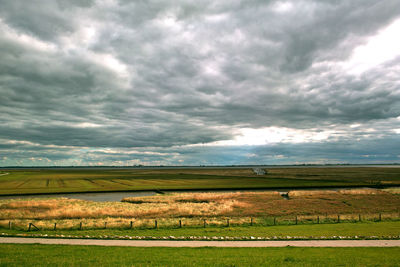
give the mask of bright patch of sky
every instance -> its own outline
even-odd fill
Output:
[[[309,142],[322,141],[327,139],[332,133],[332,131],[319,131],[301,130],[288,128],[274,127],[266,127],[258,129],[245,128],[239,129],[233,140],[228,140],[220,141],[209,143],[203,145],[214,146],[249,146],[264,145],[278,143],[296,143]]]
[[[358,75],[363,73],[399,56],[400,56],[400,19],[396,20],[388,26],[381,30],[375,35],[368,38],[366,43],[355,48],[351,57],[348,61],[343,64],[344,69],[349,73]]]

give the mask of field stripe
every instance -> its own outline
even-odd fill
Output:
[[[144,247],[285,247],[289,246],[296,247],[400,247],[400,240],[314,240],[292,241],[174,241],[152,240],[109,240],[87,239],[56,239],[36,238],[0,237],[0,243],[34,244],[52,244],[75,245],[117,246]]]
[[[83,179],[93,185],[96,185],[94,186],[98,187],[101,186],[99,187],[104,187],[104,185],[99,184],[90,179],[89,179],[85,178],[87,179]]]
[[[63,179],[59,179],[57,180],[59,187],[64,188],[65,187],[65,183]]]
[[[121,188],[121,184],[113,182],[112,180],[104,179],[97,179],[96,182],[97,183],[102,186],[104,187],[111,188]],[[127,185],[123,185],[122,188],[125,188],[126,186]]]
[[[115,180],[107,180],[114,183],[115,183],[119,185],[130,186],[130,187],[134,185],[126,183],[125,183],[118,180],[119,181]]]
[[[12,181],[0,181],[0,190],[8,190],[17,188],[17,186],[22,182],[20,181],[16,181],[10,180]]]
[[[22,182],[18,185],[14,188],[19,188],[29,182],[31,180],[27,179],[29,180],[26,180]]]

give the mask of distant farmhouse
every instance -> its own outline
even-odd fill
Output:
[[[258,168],[253,168],[253,172],[258,175],[265,175],[267,173],[264,169]]]

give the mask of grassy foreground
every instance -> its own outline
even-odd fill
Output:
[[[400,248],[151,248],[117,247],[77,246],[53,245],[21,245],[1,244],[0,249],[0,266],[379,266],[400,266],[400,260]]]
[[[26,230],[16,230],[0,229],[0,232],[9,235],[16,235],[32,236],[39,235],[51,237],[72,237],[95,238],[121,238],[125,239],[129,237],[138,238],[155,238],[160,239],[174,237],[178,239],[194,237],[202,239],[206,237],[218,237],[243,239],[253,237],[257,238],[280,239],[293,239],[297,238],[304,239],[338,239],[343,237],[347,239],[362,238],[384,239],[389,238],[397,238],[400,234],[400,221],[387,221],[383,222],[340,223],[330,224],[287,225],[273,226],[261,226],[209,227],[205,228],[197,227],[184,228],[134,229],[118,229],[88,230],[47,230],[27,232]]]
[[[171,190],[204,189],[274,188],[350,186],[400,185],[400,168],[352,167],[341,168],[337,167],[319,168],[269,168],[266,175],[256,175],[251,168],[223,168],[213,169],[209,168],[187,169],[109,169],[82,169],[76,168],[54,169],[0,169],[0,195],[13,194],[48,193],[75,192],[81,192],[143,190]]]

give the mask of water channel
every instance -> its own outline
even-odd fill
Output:
[[[4,196],[0,196],[0,200],[3,199],[16,199],[49,198],[61,198],[78,199],[90,201],[105,202],[118,202],[127,197],[136,197],[153,196],[158,194],[161,192],[153,191],[138,191],[136,192],[96,192],[74,193],[45,194],[37,195],[24,195]],[[166,193],[201,193],[208,192],[221,193],[244,192],[269,192],[274,191],[279,192],[284,199],[288,199],[288,191],[304,190],[311,191],[315,190],[334,191],[346,189],[352,189],[352,187],[339,187],[337,188],[323,188],[301,189],[297,188],[289,189],[291,188],[281,189],[249,189],[243,190],[239,189],[225,190],[201,190],[179,191],[169,191]],[[367,187],[361,188],[357,187],[360,189],[370,189]],[[398,187],[392,187],[395,188],[400,188]]]

